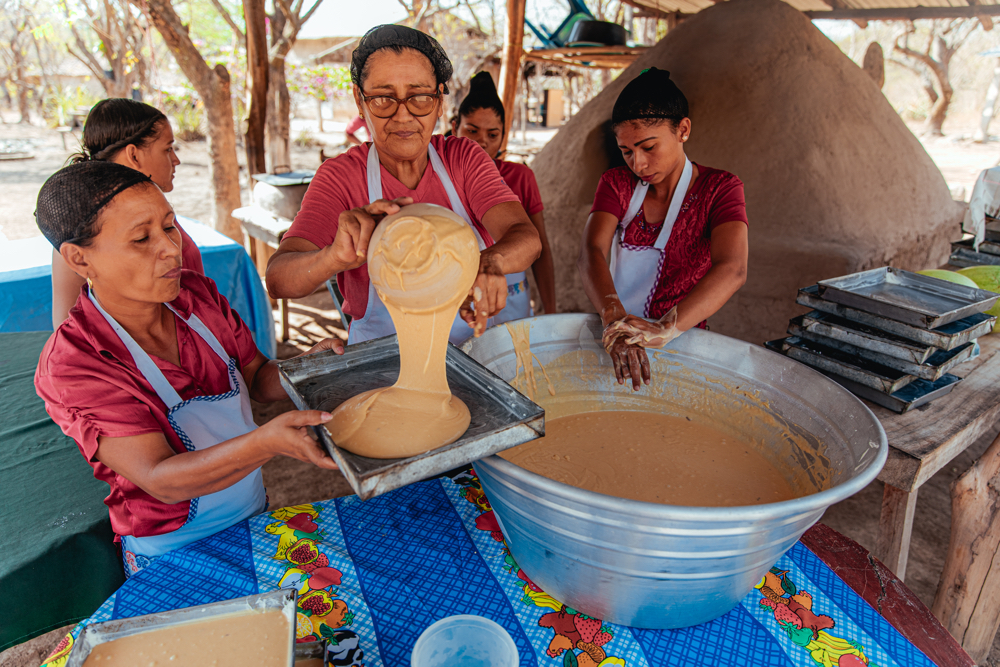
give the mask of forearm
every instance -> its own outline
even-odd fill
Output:
[[[541,243],[537,232],[529,221],[516,223],[509,228],[501,239],[483,252],[484,260],[481,264],[485,266],[491,264],[498,267],[506,275],[527,270],[540,255],[541,251]]]
[[[593,246],[585,246],[578,260],[578,265],[586,294],[602,319],[602,323],[605,327],[612,322],[621,319],[627,314],[617,294],[611,274],[605,256],[600,249]]]
[[[543,240],[541,253],[539,257],[532,265],[532,271],[546,315],[556,313],[556,298],[554,268],[554,263],[550,247]]]
[[[276,360],[270,360],[258,369],[255,374],[250,389],[250,395],[253,400],[263,403],[269,403],[289,398],[280,381],[280,373]]]
[[[205,449],[182,453],[167,457],[155,464],[144,477],[142,488],[162,502],[173,504],[219,491],[232,486],[275,456],[263,446],[256,430]]]
[[[677,327],[679,331],[687,331],[713,315],[742,287],[746,280],[746,263],[733,261],[714,265],[683,300],[677,304]]]
[[[268,263],[266,274],[267,291],[272,298],[301,298],[311,294],[330,278],[346,268],[336,262],[323,248],[319,250],[279,252],[272,256]]]

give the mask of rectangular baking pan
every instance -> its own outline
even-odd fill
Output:
[[[893,393],[918,378],[910,374],[853,356],[819,343],[792,336],[779,341],[781,351],[789,357],[820,370],[825,370],[850,379],[885,393]]]
[[[811,335],[802,336],[808,338],[818,335],[901,359],[905,359],[916,364],[922,364],[939,349],[933,346],[908,340],[902,337],[834,315],[814,310],[801,317],[800,326]]]
[[[294,663],[296,636],[296,591],[291,589],[280,589],[274,591],[208,604],[123,619],[112,620],[85,626],[75,641],[65,667],[82,667],[86,659],[97,645],[127,636],[243,612],[280,610],[289,621],[288,652],[288,666],[293,667]]]
[[[932,329],[988,309],[995,304],[1000,295],[982,290],[890,267],[882,267],[837,278],[819,281],[820,297],[878,315],[928,329]]]
[[[946,374],[934,382],[918,379],[891,394],[886,394],[851,380],[826,371],[820,371],[859,397],[901,414],[922,406],[951,392],[963,379],[951,374]]]
[[[859,310],[820,298],[818,285],[814,285],[799,290],[796,302],[801,305],[834,315],[890,333],[915,342],[932,346],[942,350],[951,350],[991,332],[996,318],[981,312],[934,329],[928,329],[917,327]]]
[[[544,436],[544,410],[456,347],[449,343],[446,359],[448,381],[453,394],[462,400],[471,412],[471,424],[460,440],[416,456],[402,459],[376,459],[359,456],[337,446],[325,427],[314,427],[314,431],[360,499],[364,500],[415,482],[432,477],[510,448]],[[398,377],[400,365],[397,337],[393,335],[346,347],[343,356],[328,351],[278,362],[282,385],[297,408],[332,411],[344,401],[362,392],[395,384]]]
[[[1000,256],[984,252],[978,252],[973,249],[973,239],[965,240],[951,243],[952,252],[949,260],[949,264],[963,268],[972,266],[989,265],[1000,265]]]
[[[832,348],[852,357],[871,362],[931,381],[938,379],[957,365],[971,358],[976,343],[970,343],[950,351],[936,351],[922,364],[890,355],[883,352],[855,345],[806,330],[803,324],[804,316],[789,321],[788,334]]]

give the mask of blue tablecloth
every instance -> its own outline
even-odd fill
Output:
[[[469,471],[455,477],[420,482],[366,502],[353,496],[272,511],[164,556],[131,578],[86,623],[123,618],[218,601],[285,587],[299,590],[298,634],[300,641],[329,640],[328,665],[409,667],[411,650],[419,634],[434,621],[453,614],[477,614],[491,618],[507,630],[518,647],[521,667],[655,667],[714,666],[930,667],[934,664],[841,580],[819,558],[800,543],[783,556],[762,582],[766,591],[754,590],[734,610],[713,622],[673,631],[638,630],[603,622],[568,607],[541,591],[511,558],[477,478]],[[55,667],[73,647],[69,637],[48,664]]]
[[[276,355],[276,343],[273,317],[269,300],[251,259],[242,246],[227,237],[192,219],[180,217],[181,223],[200,249],[206,274],[215,281],[221,294],[225,296],[251,329],[258,347],[264,354],[273,359]],[[52,246],[42,237],[23,240],[0,242],[0,332],[52,331],[51,264]]]

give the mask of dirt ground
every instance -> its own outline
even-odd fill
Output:
[[[32,215],[37,191],[46,178],[64,164],[71,151],[69,136],[64,151],[59,133],[30,126],[0,124],[0,143],[15,140],[34,152],[34,159],[0,162],[0,234],[11,240],[37,236]],[[932,602],[948,545],[950,525],[950,483],[986,449],[996,433],[985,437],[920,488],[906,580],[907,584],[927,606]],[[272,505],[283,506],[341,496],[351,492],[343,477],[290,459],[278,458],[264,466],[264,478]],[[967,197],[980,170],[996,165],[1000,156],[1000,143],[976,144],[966,141],[952,141],[946,138],[921,140],[930,155],[939,166],[956,198]],[[347,338],[325,290],[291,303],[291,334],[289,343],[279,343],[279,357],[286,358],[300,353],[325,336]],[[210,209],[206,145],[202,143],[181,144],[174,192],[168,196],[178,212],[193,218],[207,220]],[[876,481],[857,495],[829,509],[821,520],[870,550],[874,550],[883,485]],[[65,632],[58,630],[0,654],[0,667],[34,667],[51,650]],[[319,162],[319,147],[293,149],[294,168],[315,168]],[[288,400],[273,404],[254,406],[255,419],[260,424],[293,407]],[[317,136],[328,144],[328,156],[341,138],[336,131]],[[529,132],[531,148],[539,146],[552,132]],[[997,641],[986,665],[1000,667],[1000,645]]]

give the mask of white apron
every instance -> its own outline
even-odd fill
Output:
[[[217,339],[195,314],[185,321],[193,331],[203,338],[228,367],[231,391],[211,396],[198,396],[185,401],[181,398],[149,356],[134,340],[103,308],[91,293],[90,298],[115,331],[132,356],[139,370],[168,408],[168,421],[188,451],[203,450],[256,429],[252,414],[248,391],[236,360],[229,357]],[[148,537],[121,536],[127,572],[131,574],[141,569],[163,554],[223,530],[265,510],[266,500],[261,472],[259,468],[228,488],[203,496],[191,499],[187,520],[181,527],[169,533]],[[176,317],[182,317],[168,304],[164,304],[174,312]]]
[[[396,333],[391,317],[369,278],[368,301],[364,318],[354,320],[350,323],[348,345],[391,335]],[[428,145],[430,163],[441,181],[447,193],[451,209],[468,223],[475,235],[481,252],[486,248],[485,244],[462,203],[443,163],[433,145]],[[383,197],[379,160],[374,144],[369,147],[367,162],[367,183],[370,204]],[[457,313],[449,334],[449,342],[459,345],[473,335],[473,330]],[[487,326],[492,326],[494,322],[490,317]]]
[[[667,213],[658,236],[653,246],[643,247],[625,245],[622,241],[628,226],[636,216],[643,204],[649,185],[641,180],[636,187],[628,208],[615,233],[610,254],[610,270],[616,291],[627,313],[639,317],[650,318],[648,311],[654,291],[663,269],[664,251],[691,182],[693,167],[689,159],[685,157],[685,166],[669,205]]]

